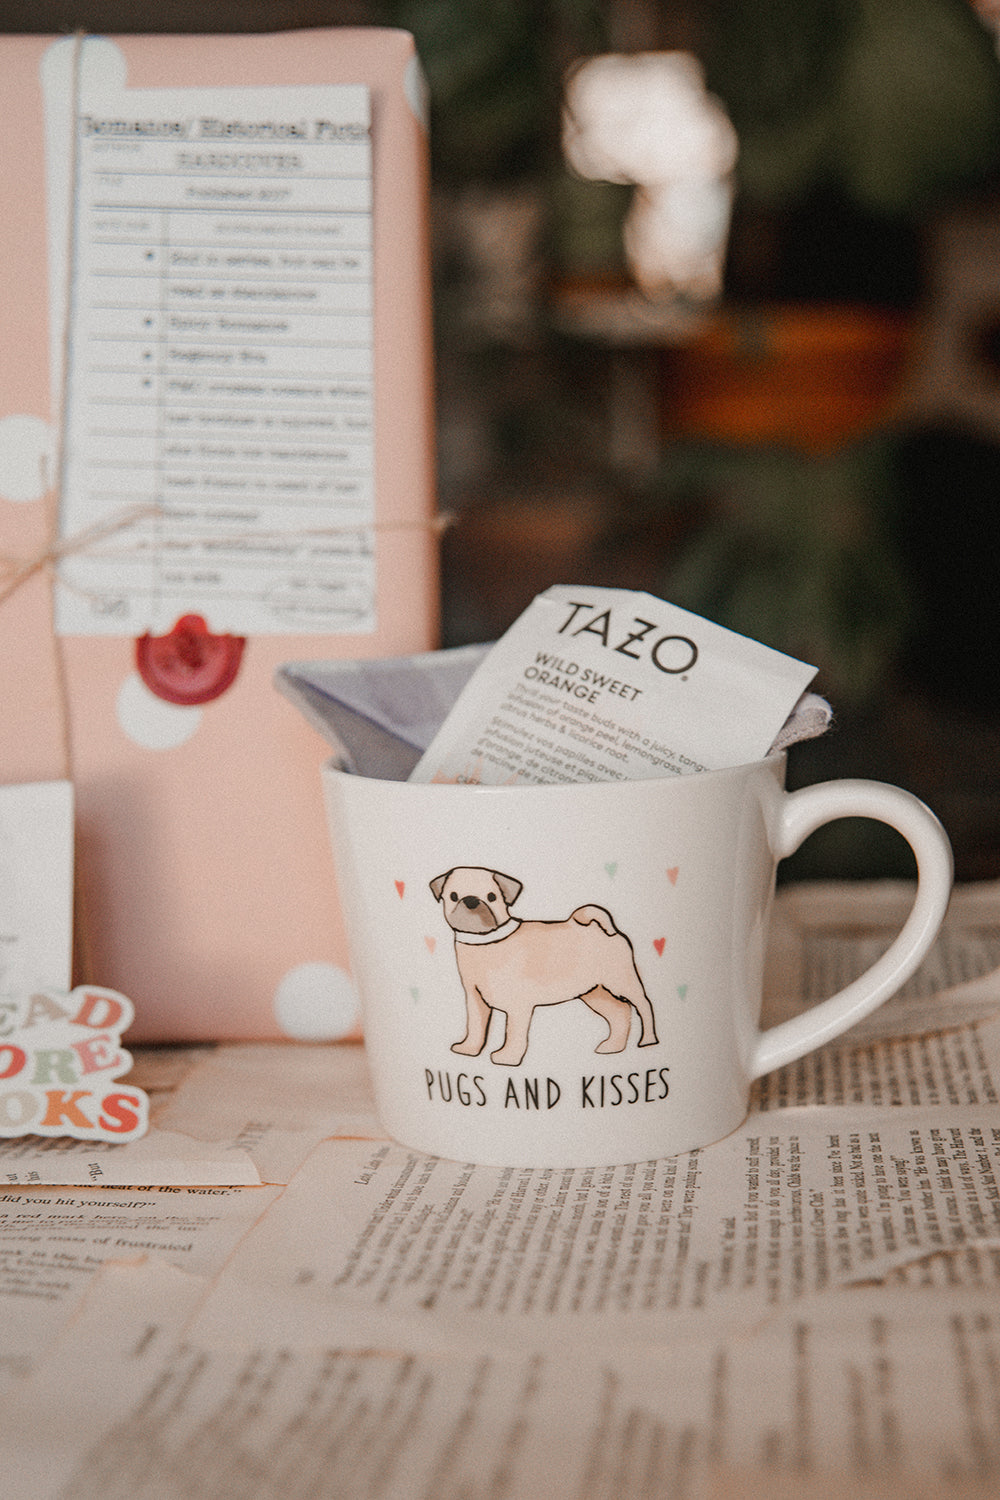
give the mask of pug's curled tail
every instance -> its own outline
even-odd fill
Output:
[[[618,930],[611,915],[606,909],[594,904],[588,904],[575,909],[571,914],[571,920],[585,926],[595,922],[610,936],[617,935]]]

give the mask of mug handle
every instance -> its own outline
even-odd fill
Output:
[[[777,839],[776,858],[786,858],[819,826],[842,817],[863,817],[882,821],[900,832],[917,856],[918,882],[914,904],[902,929],[885,954],[844,989],[806,1011],[759,1034],[750,1065],[751,1079],[791,1062],[836,1037],[875,1010],[904,984],[919,966],[937,936],[949,902],[953,873],[953,857],[948,837],[938,819],[918,798],[899,788],[871,781],[849,779],[817,784],[783,796]]]

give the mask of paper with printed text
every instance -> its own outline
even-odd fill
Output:
[[[765,757],[814,676],[816,669],[646,594],[617,589],[565,586],[555,586],[536,598],[483,661],[409,778],[421,782],[545,783],[620,780],[675,775],[747,763]]]
[[[112,1473],[119,1493],[173,1500],[228,1484],[235,1461],[254,1498],[365,1489],[382,1500],[455,1493],[512,1500],[647,1500],[650,1493],[733,1500],[759,1493],[798,1500],[992,1500],[1000,1468],[995,1402],[1000,1355],[1000,973],[991,965],[1000,925],[996,887],[958,890],[944,935],[892,1017],[898,1034],[850,1034],[755,1085],[748,1120],[726,1140],[686,1156],[587,1172],[480,1168],[423,1156],[359,1131],[370,1097],[363,1048],[223,1048],[185,1070],[167,1055],[166,1078],[178,1074],[170,1125],[245,1144],[255,1129],[275,1162],[292,1159],[313,1136],[287,1187],[205,1193],[10,1189],[3,1206],[17,1234],[9,1239],[13,1341],[0,1417],[0,1450],[14,1500],[105,1494]],[[902,885],[779,892],[765,1022],[815,1000],[894,926],[913,895]],[[72,1285],[58,1304],[18,1295],[18,1273],[40,1292],[56,1276]],[[151,1048],[137,1057],[140,1078],[150,1087],[160,1064]],[[324,1096],[321,1057],[330,1052],[330,1098]],[[473,1108],[453,1089],[445,1108]],[[624,1091],[603,1107],[628,1108]]]

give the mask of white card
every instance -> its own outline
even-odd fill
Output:
[[[817,669],[644,593],[619,589],[555,586],[536,598],[486,657],[409,778],[421,782],[546,783],[642,779],[745,764],[766,756]]]
[[[34,990],[69,990],[71,981],[73,869],[73,788],[67,781],[0,786],[0,1002],[17,1001]]]

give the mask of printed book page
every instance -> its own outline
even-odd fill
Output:
[[[284,1179],[277,1187],[204,1189],[11,1188],[4,1194],[10,1274],[0,1439],[4,1472],[18,1476],[11,1500],[175,1500],[219,1487],[225,1450],[227,1493],[252,1498],[355,1492],[392,1500],[431,1495],[479,1500],[639,1500],[652,1494],[841,1500],[993,1496],[1000,1471],[1000,1317],[1000,1005],[989,934],[1000,922],[994,891],[957,892],[947,931],[917,988],[937,1026],[914,1030],[905,999],[885,1035],[849,1035],[756,1085],[747,1121],[723,1141],[687,1155],[624,1167],[566,1171],[478,1168],[412,1153],[379,1134],[362,1047],[253,1046],[137,1053],[138,1080],[162,1079],[153,1112],[176,1134],[225,1150],[240,1142],[260,1176]],[[905,916],[911,890],[887,887],[883,904],[834,888],[782,894],[784,973],[804,973],[796,933],[833,943],[807,992],[778,986],[778,1000],[811,1001]]]
[[[1000,1365],[1000,1323],[994,1299],[962,1293],[945,1297],[863,1288],[845,1297],[814,1298],[734,1339],[711,1323],[699,1334],[671,1339],[669,1329],[640,1349],[609,1340],[585,1353],[550,1347],[455,1349],[443,1352],[312,1335],[280,1343],[267,1323],[222,1340],[200,1332],[191,1282],[170,1266],[149,1262],[105,1268],[49,1360],[0,1402],[0,1448],[7,1500],[186,1500],[194,1493],[261,1500],[354,1494],[405,1500],[462,1496],[469,1500],[639,1500],[674,1494],[705,1500],[769,1493],[776,1500],[897,1500],[981,1500],[995,1493],[997,1369]]]
[[[765,1019],[772,1025],[851,982],[887,949],[912,907],[915,886],[909,882],[792,884],[778,892],[772,914],[765,975]],[[930,953],[910,980],[891,1000],[851,1030],[849,1040],[907,1036],[989,1018],[1000,1013],[1000,898],[994,885],[955,888],[944,924]]]
[[[46,1352],[68,1320],[74,1317],[81,1298],[104,1264],[151,1257],[196,1279],[202,1293],[222,1268],[229,1255],[275,1199],[277,1188],[186,1187],[19,1189],[0,1192],[0,1409],[10,1383],[26,1373]]]
[[[128,1080],[151,1090],[151,1127],[143,1139],[123,1145],[30,1136],[0,1140],[0,1184],[158,1185],[253,1185],[287,1183],[315,1144],[332,1134],[377,1138],[383,1133],[377,1119],[363,1049],[355,1043],[318,1048],[289,1042],[236,1044],[218,1048],[138,1048]]]
[[[750,1328],[769,1312],[815,1294],[882,1279],[895,1269],[944,1251],[1000,1248],[1000,1125],[993,1110],[926,1110],[918,1121],[906,1111],[790,1109],[750,1119],[724,1141],[687,1155],[624,1167],[556,1170],[479,1168],[418,1155],[388,1142],[326,1142],[316,1150],[205,1301],[205,1316],[232,1330],[273,1298],[282,1326],[302,1337],[325,1328],[329,1338],[351,1325],[390,1342],[397,1318],[428,1345],[518,1347],[539,1339],[548,1347],[614,1340],[643,1343],[669,1323]]]
[[[752,1087],[752,1107],[761,1111],[794,1106],[907,1106],[911,1108],[971,1105],[995,1108],[1000,1102],[1000,1021],[994,1020],[908,1036],[852,1040],[850,1034],[758,1080]]]
[[[153,1186],[184,1185],[259,1186],[262,1180],[249,1154],[239,1146],[222,1146],[152,1126],[141,1139],[122,1144],[33,1135],[7,1138],[0,1141],[0,1185],[98,1185],[109,1186],[134,1185]]]
[[[250,1154],[235,1140],[200,1139],[190,1128],[191,1117],[175,1130],[160,1123],[171,1098],[190,1072],[196,1071],[215,1050],[207,1046],[138,1048],[131,1052],[132,1066],[124,1081],[146,1091],[149,1098],[150,1124],[145,1136],[122,1144],[27,1133],[0,1139],[0,1187],[67,1186],[258,1186],[263,1181]]]
[[[317,1144],[328,1137],[339,1136],[378,1139],[385,1136],[376,1116],[371,1082],[363,1047],[355,1042],[321,1047],[292,1043],[250,1043],[221,1047],[188,1075],[162,1108],[160,1123],[202,1143],[246,1152],[264,1183],[287,1184]]]

